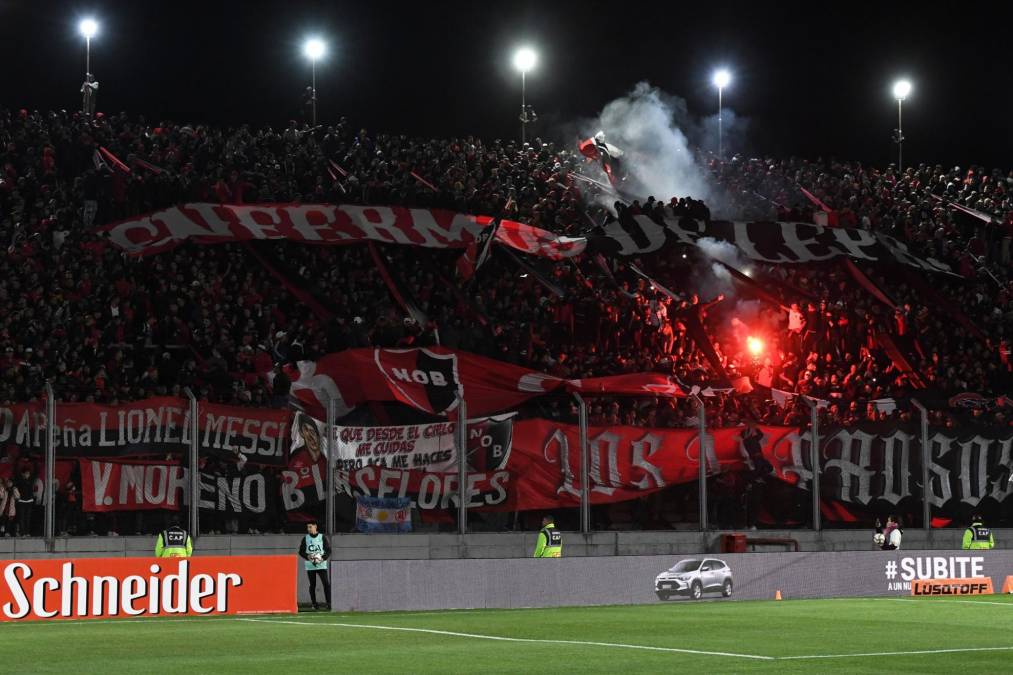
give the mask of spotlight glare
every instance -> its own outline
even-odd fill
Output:
[[[98,30],[98,24],[93,18],[86,18],[79,22],[79,31],[86,39],[90,39],[96,35]]]
[[[731,80],[731,75],[729,71],[725,69],[722,69],[715,72],[713,78],[713,83],[717,88],[722,89],[728,86]]]
[[[310,38],[304,43],[303,50],[305,56],[312,61],[315,61],[323,57],[326,51],[326,46],[324,42],[317,38]]]
[[[912,86],[909,80],[898,80],[893,86],[893,94],[895,99],[904,100],[911,93]]]
[[[533,69],[537,62],[537,55],[535,51],[528,47],[522,47],[514,54],[513,63],[516,69],[523,73],[525,73]]]

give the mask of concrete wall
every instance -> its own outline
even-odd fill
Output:
[[[530,556],[535,544],[536,532],[525,533],[451,534],[343,534],[332,537],[333,560],[397,560],[518,558]],[[604,532],[585,535],[564,532],[564,557],[665,555],[720,551],[720,532]],[[51,550],[42,539],[0,538],[0,559],[18,559],[80,557],[143,557],[153,555],[154,537],[77,537],[56,539]],[[264,535],[226,536],[204,535],[195,543],[195,555],[256,555],[289,554],[296,552],[300,542],[300,535]],[[802,551],[867,551],[873,548],[871,530],[777,531],[746,532],[750,536],[796,538]],[[963,531],[956,529],[933,530],[930,534],[918,529],[905,530],[903,548],[907,550],[958,549]],[[998,548],[1013,548],[1013,529],[994,530]],[[300,574],[300,603],[309,601],[305,575]],[[758,551],[783,551],[784,547],[759,547]]]
[[[517,559],[392,560],[372,562],[340,561],[331,563],[334,609],[340,611],[386,611],[642,604],[678,601],[690,596],[691,584],[699,583],[704,599],[721,598],[739,599],[806,598],[884,596],[911,596],[914,579],[974,578],[974,582],[964,582],[969,590],[988,581],[999,592],[1013,566],[1013,551],[959,551],[864,551],[696,555],[572,557],[555,560]],[[704,577],[692,574],[683,584],[671,576],[659,580],[655,578],[680,560],[702,560],[709,558],[725,563],[721,572]]]
[[[533,550],[537,532],[522,533],[428,534],[343,534],[332,537],[333,559],[340,560],[490,558],[528,557]],[[665,555],[674,553],[719,552],[721,532],[603,532],[586,535],[564,532],[564,552],[566,557],[632,555]],[[36,538],[0,538],[0,559],[58,557],[148,556],[153,552],[154,537],[58,537],[50,550],[44,540]],[[301,535],[203,535],[194,544],[197,555],[260,555],[294,553],[298,547]],[[798,530],[744,532],[749,537],[788,537],[796,539],[802,551],[872,550],[872,530],[829,530],[818,532]],[[940,529],[928,533],[919,529],[909,529],[904,532],[903,549],[959,549],[963,529]],[[1013,548],[1013,529],[994,530],[997,548]],[[782,547],[764,546],[749,550],[764,551],[786,550]]]

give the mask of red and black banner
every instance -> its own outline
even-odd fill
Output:
[[[320,418],[325,417],[324,404],[329,398],[338,401],[339,416],[363,402],[395,401],[432,414],[445,415],[453,411],[460,396],[464,397],[470,415],[486,415],[512,409],[532,398],[554,392],[610,393],[615,395],[684,396],[685,392],[668,377],[655,373],[642,373],[572,380],[567,380],[518,366],[443,347],[407,349],[354,349],[327,355],[314,362],[301,361],[291,374],[293,395],[308,412]]]
[[[398,207],[318,204],[295,205],[235,205],[192,203],[102,227],[111,242],[129,254],[147,255],[169,250],[187,240],[208,244],[237,241],[281,239],[324,245],[354,244],[369,241],[436,248],[460,248],[478,245],[487,229],[494,229],[494,241],[523,253],[559,261],[589,251],[618,256],[639,256],[677,245],[694,245],[704,237],[733,243],[747,258],[768,263],[810,263],[842,256],[862,260],[898,263],[933,272],[952,272],[947,264],[933,259],[923,259],[910,252],[905,244],[889,236],[859,229],[831,228],[805,223],[778,222],[700,221],[689,218],[654,219],[645,215],[628,216],[604,226],[595,236],[574,238],[563,236],[526,224],[503,219],[497,227],[489,216],[459,214],[447,211]]]
[[[86,403],[56,403],[55,444],[57,457],[161,457],[185,453],[190,444],[191,432],[189,404],[185,399],[158,397],[115,406]],[[201,402],[198,409],[198,444],[201,455],[220,454],[231,456],[238,453],[253,463],[283,467],[287,461],[291,410],[269,409],[221,405]],[[9,443],[40,453],[45,446],[46,422],[43,404],[33,403],[0,407],[0,446]]]

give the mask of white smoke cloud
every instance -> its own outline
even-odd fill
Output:
[[[585,137],[604,130],[606,140],[624,151],[623,166],[629,177],[623,190],[644,197],[651,195],[666,202],[672,197],[688,196],[706,201],[714,193],[703,166],[695,159],[686,135],[679,125],[688,119],[685,103],[680,99],[668,95],[646,82],[639,82],[628,95],[608,103],[594,121],[584,129]]]
[[[706,237],[698,240],[697,245],[703,256],[698,276],[702,283],[701,297],[714,297],[721,293],[731,298],[736,295],[736,287],[731,274],[728,269],[717,261],[723,262],[738,270],[748,274],[751,268],[749,263],[742,255],[738,248],[728,242]]]

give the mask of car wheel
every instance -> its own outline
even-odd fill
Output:
[[[698,581],[694,581],[691,588],[691,599],[698,600],[702,598],[703,592],[702,584]]]
[[[668,601],[671,597],[671,593],[662,591],[661,591],[656,592],[656,593],[659,599],[663,601]]]
[[[731,596],[733,591],[733,583],[731,579],[726,579],[722,587],[722,595],[727,598]]]

